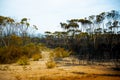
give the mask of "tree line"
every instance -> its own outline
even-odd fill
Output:
[[[91,16],[80,19],[74,19],[68,20],[65,22],[61,22],[60,24],[62,29],[65,29],[62,31],[56,31],[54,32],[46,31],[44,37],[38,37],[40,36],[34,37],[34,32],[38,29],[37,26],[33,25],[31,26],[29,22],[29,19],[25,18],[21,19],[18,23],[15,19],[9,17],[1,16],[0,17],[0,63],[9,63],[13,62],[19,58],[23,55],[31,57],[34,53],[38,53],[40,52],[38,47],[40,47],[41,43],[45,44],[47,47],[51,48],[55,48],[60,47],[70,51],[72,54],[80,60],[95,61],[108,61],[112,60],[119,63],[120,59],[120,14],[118,11],[114,10],[113,10],[109,12],[103,12],[97,15],[91,15]]]
[[[75,19],[67,20],[67,22],[60,22],[61,28],[65,29],[62,31],[57,31],[53,32],[47,31],[44,33],[46,34],[43,42],[49,47],[51,48],[60,47],[64,48],[73,52],[72,55],[76,55],[77,58],[81,60],[82,59],[90,61],[105,61],[112,60],[119,61],[120,59],[120,23],[120,14],[118,11],[114,10],[113,10],[109,12],[103,12],[97,15],[92,15],[83,19]]]

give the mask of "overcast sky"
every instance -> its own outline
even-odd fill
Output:
[[[120,0],[0,0],[0,15],[4,16],[8,16],[19,20],[24,17],[29,18],[30,18],[31,25],[32,24],[36,24],[35,25],[39,26],[39,31],[40,33],[44,33],[44,31],[50,31],[61,30],[59,23],[61,22],[65,22],[67,20],[74,18],[81,18],[88,17],[90,15],[98,14],[105,11],[118,10],[120,10]]]

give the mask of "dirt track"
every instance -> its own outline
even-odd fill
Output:
[[[16,64],[0,65],[0,80],[120,80],[120,71],[115,71],[111,69],[110,68],[109,66],[91,65],[84,65],[72,64],[68,64],[69,60],[70,60],[69,58],[65,58],[62,60],[57,60],[56,63],[57,61],[57,65],[56,67],[51,69],[47,69],[45,65],[46,61],[49,58],[45,57],[44,58],[39,60],[40,61],[30,61],[30,65],[24,66],[20,66],[15,63]]]

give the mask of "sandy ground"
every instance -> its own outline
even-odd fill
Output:
[[[48,60],[48,55],[47,54],[49,53],[45,52],[43,54],[47,55],[47,57],[45,56],[43,57],[45,58],[38,60],[40,61],[30,61],[30,65],[24,66],[20,66],[15,63],[13,64],[0,65],[0,80],[120,80],[120,71],[115,71],[110,68],[110,66],[91,65],[81,65],[69,63],[71,62],[69,58],[65,58],[61,60],[58,60],[56,61],[57,65],[56,67],[51,69],[47,69],[47,68],[45,64],[49,59]]]

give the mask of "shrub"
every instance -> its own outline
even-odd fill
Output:
[[[64,49],[62,53],[61,53],[63,58],[66,57],[67,57],[72,53],[70,52],[65,50]]]
[[[32,43],[22,46],[11,45],[6,47],[1,47],[0,50],[0,63],[3,64],[13,63],[17,61],[24,55],[28,57],[29,58],[30,58],[36,53],[40,53],[39,46]],[[36,61],[36,58],[41,58],[41,55],[37,55],[37,57],[35,54],[34,58]]]
[[[0,48],[0,63],[3,63],[1,64],[6,63],[4,64],[9,63],[13,63],[17,61],[15,60],[18,60],[22,54],[22,48],[21,47],[9,46],[8,47]]]
[[[53,51],[49,53],[49,58],[54,58],[55,55]]]
[[[40,53],[41,52],[38,45],[35,45],[34,43],[30,43],[26,45],[23,47],[23,54],[28,56],[30,58],[36,53]]]
[[[46,64],[47,68],[50,68],[48,69],[53,68],[57,65],[56,64],[54,61],[48,61]]]
[[[39,53],[35,54],[32,56],[33,61],[38,61],[41,57],[42,59],[42,55]]]
[[[57,58],[61,58],[68,57],[71,53],[71,52],[66,50],[63,48],[57,47],[59,48],[55,48],[53,51],[55,57]]]
[[[26,56],[23,56],[16,62],[20,65],[29,65],[29,63],[30,65],[29,60]]]
[[[39,42],[38,46],[41,51],[47,50],[48,49],[44,44],[40,43]]]

